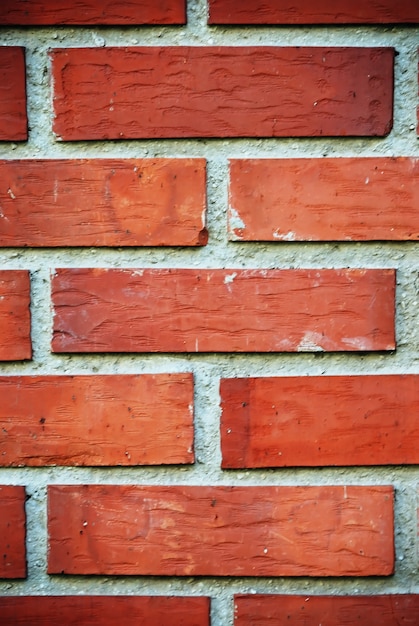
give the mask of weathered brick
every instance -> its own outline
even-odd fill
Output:
[[[54,310],[54,332],[52,346],[54,352],[284,352],[393,350],[395,346],[394,331],[394,302],[395,274],[393,270],[199,270],[177,269],[138,270],[124,269],[58,269],[52,278],[52,294]]]
[[[161,626],[166,623],[175,626],[209,626],[210,599],[206,597],[144,596],[88,596],[64,596],[26,596],[0,597],[0,613],[2,626],[68,626],[114,626],[119,623],[128,626]]]
[[[419,213],[417,209],[419,202],[419,160],[413,157],[383,158],[346,158],[234,159],[230,161],[229,218],[229,239],[244,241],[300,241],[419,240]]]
[[[54,247],[59,246],[195,246],[207,243],[207,232],[205,226],[206,204],[205,159],[66,159],[62,160],[0,160],[0,200],[3,216],[0,225],[0,246]]]
[[[29,0],[6,0],[0,6],[0,25],[103,25],[182,24],[186,24],[186,0],[143,0],[133,2],[129,0],[78,0],[76,4],[70,0]]]
[[[0,578],[11,579],[26,578],[26,548],[25,544],[26,530],[25,501],[25,488],[22,486],[3,486],[0,486]]]
[[[193,463],[193,379],[191,374],[50,376],[16,376],[0,377],[0,419],[3,429],[0,466],[37,466],[52,465],[97,466],[180,464]]]
[[[419,6],[411,0],[380,0],[380,2],[365,2],[365,0],[353,0],[349,3],[345,0],[209,0],[209,24],[257,24],[261,25],[276,24],[280,25],[293,24],[377,24],[400,23],[419,23]]]
[[[6,361],[31,359],[32,353],[30,333],[30,282],[29,273],[24,270],[0,270],[0,360]]]
[[[220,387],[222,412],[221,430],[222,466],[226,468],[349,465],[392,465],[419,464],[419,432],[417,422],[419,410],[419,375],[404,375],[352,376],[312,376],[222,379]]]
[[[26,107],[26,84],[25,51],[23,47],[16,47],[0,46],[0,141],[25,141],[28,137],[28,125]]]
[[[388,134],[392,126],[394,49],[390,48],[292,47],[261,46],[257,47],[116,47],[56,49],[51,52],[55,110],[54,131],[62,140],[209,137],[381,136]]]
[[[381,626],[398,626],[402,624],[408,626],[416,626],[418,621],[419,605],[419,595],[412,594],[400,595],[315,596],[308,594],[302,596],[282,595],[235,595],[235,626],[299,626],[303,624],[322,624],[329,626],[371,626],[377,624]]]
[[[394,564],[393,521],[393,488],[388,486],[252,487],[79,485],[75,486],[50,485],[48,489],[48,522],[49,542],[48,573],[53,574],[151,575],[168,576],[363,576],[392,574]]]

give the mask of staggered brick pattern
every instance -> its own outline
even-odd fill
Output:
[[[185,626],[418,625],[419,595],[407,592],[415,587],[417,559],[412,539],[418,489],[415,479],[419,456],[419,387],[412,325],[415,275],[408,272],[419,236],[419,162],[411,143],[415,128],[393,105],[411,97],[410,47],[419,21],[419,4],[408,0],[207,0],[77,0],[2,0],[0,14],[0,214],[0,428],[0,626],[110,626],[114,623]]]
[[[377,48],[211,47],[167,47],[56,49],[51,52],[55,115],[54,128],[57,137],[67,141],[101,139],[207,137],[358,136],[385,135],[392,129],[393,77],[393,48]]]

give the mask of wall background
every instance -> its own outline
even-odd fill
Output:
[[[186,26],[96,27],[1,27],[0,44],[26,47],[29,141],[21,143],[1,142],[0,159],[122,157],[204,157],[207,161],[207,209],[208,245],[197,248],[150,248],[0,249],[1,269],[29,269],[31,276],[33,361],[1,363],[1,375],[102,374],[193,372],[195,383],[195,464],[190,466],[102,468],[62,467],[0,469],[0,484],[26,485],[28,579],[0,582],[0,595],[124,594],[207,595],[212,599],[212,623],[226,626],[233,624],[233,593],[340,594],[418,593],[417,530],[417,467],[404,466],[221,471],[219,381],[223,377],[360,374],[397,374],[418,373],[419,326],[417,320],[419,286],[417,248],[415,242],[323,243],[235,243],[227,241],[226,217],[228,202],[228,158],[249,158],[385,156],[419,156],[416,128],[418,27],[410,25],[400,26],[231,27],[207,26],[207,6],[204,0],[188,2]],[[313,578],[119,577],[47,576],[46,571],[46,486],[56,484],[102,484],[189,485],[395,485],[395,519],[396,567],[394,576],[363,578]],[[254,46],[394,46],[398,53],[395,60],[394,128],[385,138],[233,139],[183,139],[119,141],[61,142],[55,139],[51,129],[52,120],[49,48],[69,47],[205,45]],[[175,268],[397,268],[396,317],[397,350],[391,353],[235,354],[159,354],[63,355],[50,353],[52,314],[50,306],[50,274],[55,267]]]

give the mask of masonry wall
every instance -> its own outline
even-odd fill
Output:
[[[351,3],[320,1],[260,2],[208,0],[151,2],[28,2],[9,0],[0,7],[0,618],[2,624],[146,624],[234,626],[300,624],[418,624],[417,494],[419,453],[418,313],[419,157],[417,142],[417,56],[419,11],[412,2]]]

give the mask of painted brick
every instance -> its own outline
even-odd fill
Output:
[[[186,0],[143,0],[133,2],[129,0],[78,0],[76,4],[70,0],[51,0],[47,2],[40,0],[8,0],[0,5],[0,25],[101,25],[186,24]]]
[[[22,486],[0,486],[0,578],[9,579],[17,578],[15,579],[26,578],[26,548],[25,544],[26,530],[25,501],[25,488]]]
[[[165,245],[188,246],[203,245],[208,241],[205,225],[206,201],[205,159],[68,159],[62,160],[0,160],[0,201],[4,218],[0,225],[0,246],[49,246],[156,246]]]
[[[143,624],[149,626],[161,626],[168,623],[172,626],[209,626],[210,599],[205,597],[126,596],[17,596],[13,597],[0,597],[0,613],[2,626],[61,626],[114,626],[119,623],[125,626],[139,626]]]
[[[369,626],[377,624],[381,626],[416,626],[418,622],[419,604],[419,595],[343,596],[313,596],[308,594],[303,596],[281,595],[235,595],[235,626],[252,626],[256,624],[260,626],[300,626],[304,624],[321,624],[325,626]]]
[[[28,135],[28,126],[26,108],[26,84],[25,51],[23,47],[14,47],[0,46],[0,141],[23,141],[27,139]]]
[[[32,354],[30,331],[30,282],[29,273],[24,270],[0,270],[0,360],[6,361],[31,359]]]
[[[262,25],[273,24],[360,24],[419,23],[419,6],[411,0],[380,0],[380,2],[365,2],[365,0],[353,0],[349,3],[345,0],[209,0],[209,24],[258,24]]]
[[[54,352],[284,352],[393,350],[395,346],[394,331],[394,306],[395,272],[391,270],[278,270],[100,269],[57,269],[52,279],[52,294],[54,310],[54,330],[52,348]]]
[[[48,572],[52,574],[73,574],[193,576],[363,576],[392,574],[394,565],[393,526],[393,490],[391,486],[251,487],[79,485],[66,486],[50,485],[48,489],[48,523],[49,539]]]
[[[254,241],[288,241],[419,240],[419,186],[417,182],[419,174],[419,160],[415,158],[355,158],[291,159],[234,159],[230,161],[229,218],[229,238],[233,240]]]
[[[419,464],[419,431],[417,417],[419,413],[419,375],[390,375],[366,376],[329,376],[223,379],[220,386],[222,411],[221,432],[222,466],[226,468],[347,465],[348,466],[397,464]]]
[[[62,376],[20,376],[0,377],[0,420],[3,430],[0,458],[0,466],[87,465],[96,466],[174,464],[192,463],[194,459],[193,450],[193,379],[191,374],[158,374],[154,375]]]
[[[56,49],[51,52],[55,110],[54,131],[62,140],[147,138],[222,137],[343,136],[386,135],[392,127],[394,49],[390,48],[256,47],[167,47]]]

